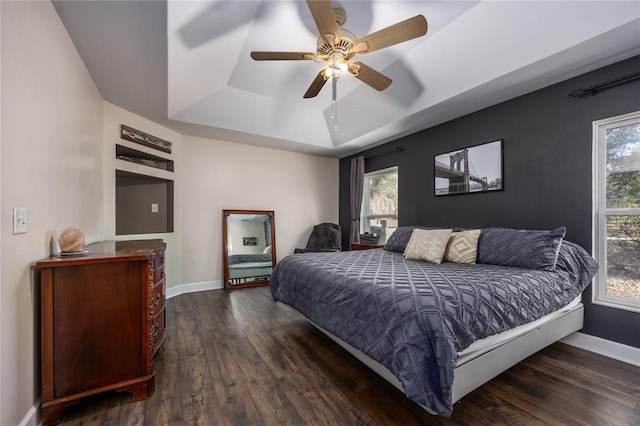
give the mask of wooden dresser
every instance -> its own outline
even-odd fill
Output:
[[[87,396],[113,389],[132,393],[134,401],[143,400],[154,393],[155,373],[153,369],[153,357],[166,338],[164,303],[165,295],[164,252],[167,245],[160,240],[141,240],[137,241],[107,241],[88,245],[84,256],[53,257],[39,261],[32,265],[36,285],[40,293],[42,413],[42,425],[59,424],[61,411]]]

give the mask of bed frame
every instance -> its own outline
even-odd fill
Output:
[[[229,265],[229,279],[233,280],[257,277],[268,276],[272,274],[273,264],[270,262],[243,262],[245,263],[240,263]]]
[[[549,345],[578,330],[582,329],[583,325],[584,308],[581,302],[573,308],[550,320],[541,324],[524,334],[502,343],[495,347],[476,356],[467,356],[456,367],[454,371],[454,380],[452,392],[452,402],[455,403],[467,394],[526,358]],[[400,381],[383,365],[336,336],[311,322],[315,326],[333,340],[382,377],[404,393],[403,387]],[[423,406],[424,409],[434,415],[433,411]]]

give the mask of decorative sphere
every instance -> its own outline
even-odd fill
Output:
[[[60,236],[58,240],[60,248],[63,253],[72,253],[79,252],[83,250],[85,246],[85,238],[84,234],[80,229],[74,228],[67,228],[61,232]]]

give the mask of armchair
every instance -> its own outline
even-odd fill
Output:
[[[329,223],[320,223],[322,224],[315,225],[310,235],[306,248],[302,249],[297,247],[293,253],[322,252],[341,251],[341,229],[340,225]]]

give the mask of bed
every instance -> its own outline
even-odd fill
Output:
[[[272,253],[259,253],[257,254],[233,254],[229,256],[228,266],[229,274],[229,280],[239,282],[248,278],[263,277],[268,277],[272,272]]]
[[[542,348],[583,327],[583,309],[579,298],[598,268],[592,257],[580,246],[564,240],[565,228],[548,231],[515,230],[500,228],[449,231],[449,239],[474,231],[476,236],[472,263],[448,261],[446,256],[438,263],[416,259],[406,254],[413,245],[414,230],[420,229],[421,235],[432,232],[415,227],[404,227],[397,230],[383,249],[334,253],[295,254],[280,261],[271,275],[271,290],[274,300],[292,306],[313,324],[430,412],[448,417],[452,414],[453,403],[486,381]],[[428,251],[435,246],[428,240],[421,248]],[[452,243],[445,241],[445,255]]]

